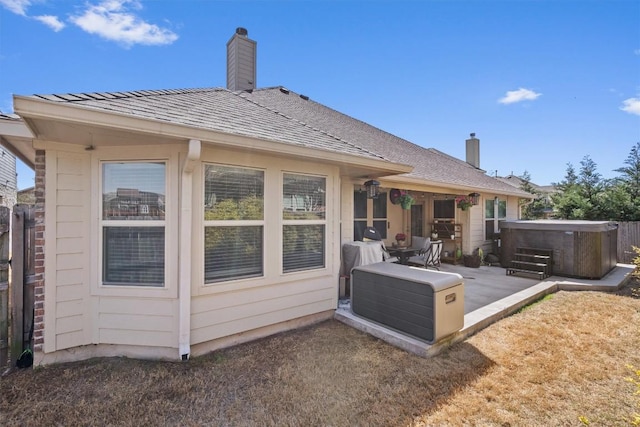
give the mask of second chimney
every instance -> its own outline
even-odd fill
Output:
[[[248,38],[248,33],[246,29],[239,27],[231,38],[227,44],[227,89],[234,91],[239,91],[252,90],[256,88],[256,66],[257,46],[256,42]]]
[[[479,140],[475,137],[475,133],[471,133],[470,138],[466,140],[466,162],[478,169],[480,169],[480,165]]]

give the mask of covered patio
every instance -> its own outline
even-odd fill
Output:
[[[475,268],[443,263],[440,270],[445,273],[457,273],[463,277],[465,298],[464,309],[464,325],[461,330],[438,342],[431,344],[356,315],[351,311],[350,302],[347,298],[340,301],[334,317],[344,323],[412,353],[425,357],[429,357],[437,354],[449,346],[465,339],[482,329],[546,295],[562,290],[614,291],[620,288],[631,276],[634,270],[634,265],[619,264],[604,277],[599,280],[575,279],[556,276],[552,276],[541,282],[535,277],[506,275],[506,268],[494,266],[482,266]]]

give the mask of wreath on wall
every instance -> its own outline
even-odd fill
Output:
[[[400,198],[402,194],[401,190],[395,188],[390,190],[389,194],[390,202],[395,205],[399,204],[400,202]]]

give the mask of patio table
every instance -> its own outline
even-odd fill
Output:
[[[393,256],[397,256],[400,264],[407,265],[410,257],[415,255],[420,249],[410,247],[402,248],[395,247],[397,248],[390,247],[392,248],[388,248],[388,252]]]

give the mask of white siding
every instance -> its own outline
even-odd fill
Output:
[[[138,299],[102,297],[100,299],[97,326],[100,332],[99,343],[169,347],[177,347],[177,300],[165,299],[152,299],[144,301]]]
[[[89,275],[89,248],[88,239],[89,223],[90,169],[89,154],[83,153],[48,150],[47,154],[46,211],[45,248],[55,248],[46,254],[45,301],[45,351],[59,350],[90,343],[90,296],[88,279]]]
[[[11,208],[17,203],[17,187],[16,164],[16,158],[10,152],[3,148],[0,148],[0,194],[1,198],[0,202],[0,206],[5,206]]]
[[[45,304],[45,352],[52,352],[85,345],[103,343],[124,345],[177,347],[177,304],[175,279],[171,280],[171,275],[175,268],[168,268],[168,286],[162,290],[134,289],[102,289],[99,284],[100,276],[97,259],[102,255],[98,243],[99,234],[97,206],[101,195],[98,183],[100,155],[106,155],[110,159],[123,155],[123,149],[114,150],[102,149],[102,154],[81,152],[76,148],[56,144],[57,150],[47,150],[46,214],[45,247],[55,249],[46,253]],[[136,160],[148,158],[149,150],[139,148],[130,152],[129,158]],[[174,163],[169,169],[173,172],[172,180],[177,184],[177,168]],[[177,195],[174,189],[171,195],[177,211]],[[170,151],[166,149],[165,158],[171,159]],[[168,230],[170,240],[176,236]],[[175,146],[173,158],[177,159]],[[168,246],[177,246],[169,241]]]
[[[208,161],[217,163],[259,168],[265,171],[265,271],[263,277],[204,285],[203,276],[203,236],[202,165],[194,171],[194,197],[197,201],[194,211],[193,273],[191,324],[191,345],[197,344],[258,329],[335,309],[337,305],[340,235],[340,181],[337,168],[312,163],[261,156],[251,156],[220,150],[205,148],[202,156],[203,164]],[[325,176],[327,181],[326,267],[314,270],[285,274],[281,272],[281,239],[282,197],[281,177],[284,172],[313,174]]]

